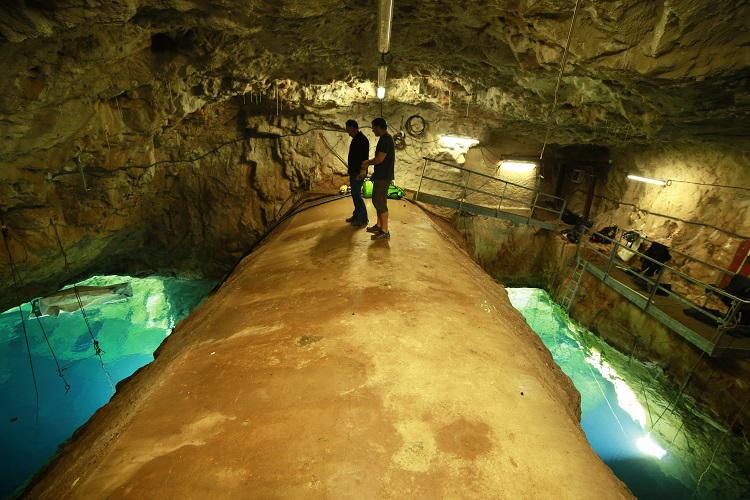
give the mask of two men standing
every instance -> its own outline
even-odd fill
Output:
[[[345,220],[356,227],[363,227],[367,225],[368,221],[368,217],[365,203],[362,197],[362,188],[364,181],[364,176],[360,176],[360,172],[363,162],[366,161],[369,155],[369,141],[363,133],[359,130],[358,123],[351,119],[346,121],[346,131],[352,139],[349,150],[347,162],[352,197],[354,205],[354,211],[351,217]]]
[[[392,137],[387,131],[387,124],[384,118],[377,118],[372,121],[373,133],[379,138],[374,158],[367,159],[369,152],[369,142],[358,129],[357,123],[353,120],[347,120],[346,125],[347,131],[352,138],[348,160],[348,165],[352,194],[355,210],[352,218],[346,220],[357,227],[361,227],[367,224],[367,211],[360,193],[369,166],[374,164],[374,172],[371,178],[373,182],[372,201],[377,213],[377,223],[366,230],[372,234],[371,240],[389,239],[387,198],[389,186],[394,179],[395,161],[395,145]],[[365,145],[364,155],[357,169],[357,175],[353,175],[353,158],[360,158],[363,140]]]

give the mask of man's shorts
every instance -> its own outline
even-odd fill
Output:
[[[391,181],[389,180],[382,180],[378,179],[373,181],[372,202],[378,215],[388,212],[387,203],[388,188],[389,188]]]

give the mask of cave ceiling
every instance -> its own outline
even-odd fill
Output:
[[[377,72],[376,1],[351,0],[218,0],[6,1],[0,7],[0,62],[4,68],[0,86],[0,134],[5,145],[2,160],[10,160],[35,149],[48,149],[82,132],[89,108],[126,99],[142,101],[165,117],[158,127],[168,127],[204,105],[242,95],[273,97],[278,87],[288,107],[306,110],[375,100],[373,80]],[[739,0],[582,0],[554,120],[556,142],[609,144],[686,139],[746,142],[750,99],[750,2]],[[575,0],[436,1],[395,0],[388,100],[467,112],[500,129],[510,127],[536,137],[543,136]]]

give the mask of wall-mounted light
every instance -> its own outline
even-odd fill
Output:
[[[533,161],[507,160],[502,160],[499,164],[500,168],[508,172],[517,173],[525,173],[529,172],[533,170],[537,167],[537,163]]]
[[[467,149],[479,143],[479,140],[473,138],[449,135],[440,135],[440,145],[447,148],[458,148]]]
[[[385,87],[378,86],[376,90],[376,94],[378,99],[384,99],[386,90]]]
[[[663,186],[668,185],[668,181],[664,180],[656,179],[645,177],[634,175],[628,175],[627,178],[631,180],[657,185]]]

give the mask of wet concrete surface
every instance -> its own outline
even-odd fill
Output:
[[[411,203],[391,201],[391,241],[371,241],[368,233],[344,223],[352,208],[348,199],[304,211],[280,227],[258,250],[244,260],[221,288],[188,317],[159,349],[157,360],[119,387],[116,395],[73,439],[28,493],[31,497],[74,498],[629,498],[628,490],[591,450],[578,423],[578,394],[504,293],[425,213]]]

